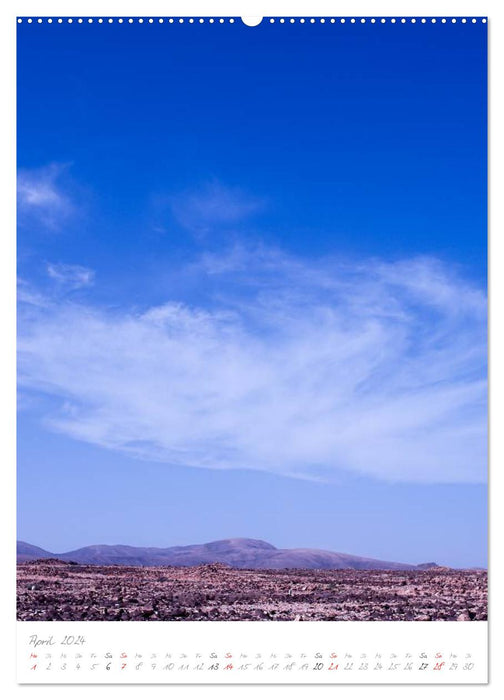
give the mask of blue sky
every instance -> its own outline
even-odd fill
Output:
[[[164,546],[240,536],[261,538],[280,546],[309,546],[412,562],[431,560],[457,566],[486,565],[486,25],[268,25],[248,29],[238,21],[231,25],[18,25],[18,215],[19,314],[18,537],[57,552],[96,542]]]

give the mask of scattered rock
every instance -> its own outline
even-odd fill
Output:
[[[277,620],[487,620],[487,572],[479,570],[456,570],[439,567],[411,571],[377,570],[320,570],[300,569],[256,570],[234,569],[224,564],[208,564],[191,567],[142,567],[128,566],[74,565],[56,560],[41,560],[18,565],[18,620]]]
[[[468,611],[465,611],[463,612],[456,617],[457,621],[468,621],[471,619],[470,615]]]

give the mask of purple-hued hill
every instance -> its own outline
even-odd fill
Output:
[[[65,561],[71,561],[81,564],[151,566],[192,566],[211,563],[221,563],[238,569],[321,569],[325,570],[338,569],[371,570],[417,570],[416,565],[367,558],[317,549],[278,549],[265,541],[245,538],[234,538],[203,544],[163,548],[145,547],[135,547],[124,545],[94,545],[63,553],[53,553],[21,541],[17,542],[17,558],[19,563],[40,559],[55,558]]]

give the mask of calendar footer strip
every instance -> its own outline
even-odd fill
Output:
[[[479,621],[437,622],[182,622],[17,622],[18,682],[24,684],[79,683],[297,683],[375,683],[480,684],[488,682],[487,653],[488,623]]]

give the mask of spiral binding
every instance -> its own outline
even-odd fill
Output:
[[[474,18],[456,17],[445,18],[441,17],[398,17],[342,17],[336,18],[332,17],[319,17],[315,18],[293,17],[286,18],[280,17],[265,17],[258,24],[279,24],[283,25],[302,24],[310,25],[317,24],[333,24],[337,23],[344,24],[409,24],[455,24],[459,23],[468,24],[487,23],[487,17]],[[215,18],[211,17],[137,17],[133,18],[111,17],[63,17],[56,18],[46,17],[41,18],[17,17],[17,23],[40,24],[91,24],[95,23],[102,24],[123,24],[127,25],[138,24],[205,24],[216,25],[241,23],[246,24],[240,17]]]

